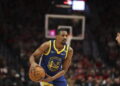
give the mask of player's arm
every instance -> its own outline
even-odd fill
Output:
[[[43,81],[49,82],[54,80],[64,75],[68,70],[68,69],[70,66],[72,59],[73,53],[73,49],[70,47],[68,51],[68,54],[66,59],[64,60],[63,67],[62,71],[58,72],[57,74],[51,77],[50,76],[44,80]]]
[[[120,43],[120,32],[118,32],[116,38],[117,43],[118,42],[119,45]]]
[[[37,58],[38,60],[38,57],[44,54],[44,52],[48,50],[50,43],[48,42],[43,43],[38,49],[34,50],[36,51],[30,56],[29,61],[31,66],[34,67],[37,65],[36,60]]]

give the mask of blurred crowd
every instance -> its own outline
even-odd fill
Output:
[[[120,17],[118,15],[120,12],[118,8],[120,7],[118,7],[120,3],[110,2],[108,1],[107,6],[104,0],[97,1],[93,0],[93,2],[88,2],[90,5],[92,12],[91,10],[91,15],[88,16],[86,26],[85,39],[80,41],[72,41],[71,44],[74,50],[74,54],[73,59],[71,66],[66,75],[66,77],[70,86],[120,86],[120,48],[117,43],[116,44],[115,37],[116,31],[120,29],[119,23]],[[0,29],[0,86],[39,86],[39,83],[35,83],[30,80],[28,76],[29,67],[29,63],[28,61],[29,57],[38,46],[47,40],[49,40],[44,37],[44,16],[46,12],[47,7],[43,8],[42,6],[47,5],[48,2],[43,4],[39,7],[39,3],[43,3],[42,0],[35,0],[34,2],[30,0],[29,1],[17,0],[18,1],[12,0],[0,0],[1,7],[0,8],[0,22],[1,20]]]

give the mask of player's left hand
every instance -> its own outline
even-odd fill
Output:
[[[46,78],[41,80],[41,81],[46,82],[50,82],[54,80],[54,78],[53,77],[48,75],[49,74],[46,74]]]

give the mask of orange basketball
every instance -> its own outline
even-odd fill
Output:
[[[45,76],[45,72],[43,68],[39,66],[34,67],[36,68],[30,69],[29,73],[29,77],[32,81],[37,82],[41,80],[42,78],[43,80]]]

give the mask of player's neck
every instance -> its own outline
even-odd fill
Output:
[[[55,47],[58,49],[63,49],[64,47],[64,45],[63,45],[57,41],[55,41]]]

